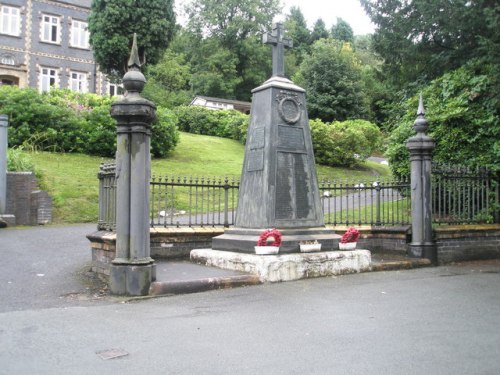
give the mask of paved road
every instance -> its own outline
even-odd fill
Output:
[[[500,260],[404,271],[369,273],[258,286],[130,302],[107,297],[86,300],[57,297],[61,291],[83,292],[85,287],[70,275],[77,275],[85,258],[86,240],[72,236],[95,227],[67,227],[63,236],[60,228],[40,228],[0,231],[1,263],[0,374],[265,374],[500,374],[500,331],[497,326],[500,313]],[[123,350],[126,356],[104,361],[97,353],[111,349]],[[18,288],[16,297],[3,291],[12,287]],[[60,256],[43,260],[52,251],[60,251]],[[62,286],[48,281],[60,279]],[[74,246],[65,246],[63,241],[70,241]],[[14,236],[19,245],[12,246]],[[23,266],[16,270],[19,261]]]

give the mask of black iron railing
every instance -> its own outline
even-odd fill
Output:
[[[239,181],[225,177],[219,178],[152,176],[150,188],[150,226],[155,227],[186,226],[221,226],[228,227],[234,225],[238,199]],[[406,180],[358,182],[323,179],[319,183],[319,192],[324,213],[325,224],[334,225],[365,225],[382,226],[407,225],[411,223],[411,205],[410,182]],[[498,176],[481,169],[470,170],[466,168],[453,166],[433,165],[432,184],[432,194],[433,222],[439,224],[486,223],[499,221],[499,187]],[[103,230],[114,230],[116,221],[116,183],[114,163],[103,163],[98,175],[100,181],[98,229]]]
[[[499,198],[499,180],[498,175],[494,174],[483,168],[477,168],[473,169],[463,166],[440,164],[432,164],[432,196],[433,222],[440,224],[458,224],[498,222]]]

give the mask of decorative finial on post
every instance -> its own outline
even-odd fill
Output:
[[[273,47],[273,72],[272,76],[285,77],[284,60],[284,52],[285,48],[292,48],[293,44],[292,40],[288,38],[284,38],[284,28],[282,23],[274,23],[273,26],[272,33],[267,33],[263,35],[263,44],[271,44]]]
[[[419,106],[417,112],[417,118],[414,123],[413,127],[417,133],[421,133],[425,134],[427,131],[428,127],[428,123],[425,117],[425,111],[424,107],[422,94],[420,94],[419,101]]]
[[[128,62],[128,66],[129,70],[140,70],[141,65],[140,63],[138,50],[137,43],[137,35],[135,32],[133,35],[133,41],[132,45],[131,52]]]
[[[135,32],[133,36],[133,42],[130,57],[128,63],[128,69],[127,73],[123,76],[123,83],[124,87],[128,94],[137,95],[141,93],[145,85],[146,80],[140,69],[141,66],[139,58],[137,43],[137,37]]]

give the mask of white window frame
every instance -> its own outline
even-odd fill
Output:
[[[73,91],[84,93],[88,93],[88,74],[83,72],[75,71],[70,71],[69,78],[69,88]]]
[[[71,31],[71,46],[78,48],[89,49],[89,40],[88,23],[83,21],[72,20]]]
[[[61,22],[59,16],[50,15],[46,14],[42,14],[41,31],[41,40],[44,42],[56,44],[60,44],[60,38]]]
[[[111,97],[123,95],[124,90],[122,84],[108,82],[108,92],[109,96],[113,96]],[[113,88],[114,92],[114,93],[111,92]],[[121,94],[120,92],[121,89]]]
[[[20,12],[20,8],[9,6],[2,5],[0,8],[0,34],[3,34],[15,36],[20,36],[21,22]]]
[[[57,88],[58,86],[59,78],[58,71],[56,68],[44,67],[40,67],[39,88],[40,92],[49,91],[50,91],[52,87]]]

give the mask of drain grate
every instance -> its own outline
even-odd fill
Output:
[[[129,353],[121,349],[106,349],[108,350],[104,350],[96,352],[96,353],[101,359],[106,360],[123,357],[129,355]]]

